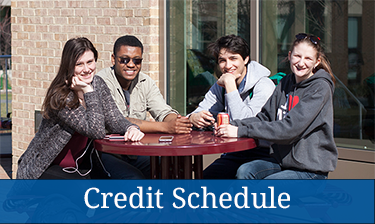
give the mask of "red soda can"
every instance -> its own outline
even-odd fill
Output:
[[[229,124],[229,117],[228,113],[220,112],[217,116],[217,120],[218,126],[222,125],[223,124]]]

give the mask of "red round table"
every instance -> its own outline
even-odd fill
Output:
[[[94,144],[97,150],[108,153],[128,155],[137,155],[150,156],[151,172],[151,177],[155,179],[159,178],[166,179],[191,179],[193,170],[196,179],[201,179],[203,175],[203,166],[202,155],[209,154],[223,153],[239,151],[255,148],[257,145],[255,140],[251,138],[223,138],[214,136],[213,132],[205,131],[193,131],[189,134],[173,134],[151,133],[145,134],[144,138],[139,142],[111,141],[106,139],[96,140]],[[162,136],[175,136],[171,142],[160,142],[159,139]]]

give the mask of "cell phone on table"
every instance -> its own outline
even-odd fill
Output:
[[[162,136],[159,138],[159,142],[169,142],[173,140],[174,136]]]
[[[110,141],[125,141],[124,136],[119,134],[113,134],[109,135],[106,135],[105,139],[109,140]]]

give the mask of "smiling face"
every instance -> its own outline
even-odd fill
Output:
[[[121,46],[119,50],[116,53],[116,55],[112,54],[112,65],[113,63],[115,73],[122,87],[126,89],[132,80],[137,76],[141,69],[141,63],[137,64],[135,64],[133,60],[129,60],[129,62],[124,64],[122,59],[126,58],[135,59],[142,59],[142,51],[140,47],[126,46]]]
[[[88,84],[90,84],[92,82],[96,69],[96,64],[94,54],[93,52],[89,50],[90,51],[86,51],[77,61],[75,65],[74,76],[78,76],[80,80]]]
[[[243,77],[246,73],[246,65],[249,61],[249,57],[246,57],[244,61],[241,55],[236,53],[232,53],[223,48],[224,49],[221,49],[219,54],[218,57],[218,62],[220,69],[223,74],[226,73],[230,73],[234,75],[239,78],[239,77]],[[238,75],[241,74],[241,76]]]
[[[292,52],[289,52],[288,57],[288,58],[290,62],[291,71],[295,74],[296,82],[298,83],[302,81],[307,79],[313,75],[313,68],[320,64],[321,59],[317,57],[317,52],[313,47],[308,44],[304,42],[301,42],[294,47]]]

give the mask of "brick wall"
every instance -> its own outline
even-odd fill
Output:
[[[12,88],[13,93],[12,104],[12,122],[13,178],[15,178],[18,160],[34,136],[34,116],[35,110],[40,110],[46,90],[57,73],[63,46],[66,41],[72,37],[85,36],[91,40],[99,52],[97,67],[98,71],[111,65],[110,58],[115,40],[120,36],[130,34],[137,36],[144,43],[144,62],[141,70],[148,74],[158,83],[159,73],[159,0],[77,0],[73,1],[63,0],[28,1],[20,0],[12,0],[11,6],[12,20]]]

